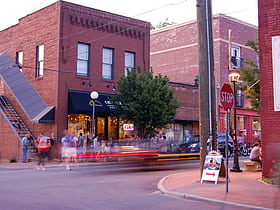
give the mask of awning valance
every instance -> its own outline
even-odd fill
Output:
[[[81,91],[73,90],[68,90],[68,114],[83,114],[92,115],[92,108],[93,110],[92,103],[93,105],[92,100],[90,97],[90,92]],[[109,116],[111,112],[109,100],[112,95],[113,94],[109,94],[99,93],[99,96],[97,100],[96,98],[95,105],[95,115],[98,116],[104,117],[105,116]]]

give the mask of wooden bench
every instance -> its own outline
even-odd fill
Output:
[[[245,165],[247,171],[259,171],[261,170],[261,166],[259,162],[255,161],[247,160],[241,162]]]

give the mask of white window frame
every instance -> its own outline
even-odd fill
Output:
[[[113,80],[114,62],[114,49],[105,47],[103,47],[102,56],[102,78],[105,79],[109,80]]]
[[[274,108],[275,113],[276,111],[279,112],[280,110],[280,70],[280,36],[273,36],[272,39],[272,68],[273,86],[273,92]]]
[[[43,77],[44,69],[44,45],[40,45],[36,47],[36,77]]]
[[[16,53],[16,63],[18,66],[20,70],[21,71],[22,71],[23,59],[23,51],[19,51],[17,52]]]
[[[136,70],[135,69],[135,53],[133,52],[126,51],[125,54],[125,62],[124,75],[127,76],[129,70],[129,72]]]
[[[82,76],[89,76],[89,70],[90,48],[90,44],[82,43],[78,43],[77,50],[77,75]]]

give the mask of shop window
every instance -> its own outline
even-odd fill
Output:
[[[72,132],[71,133],[75,132],[78,136],[79,133],[81,133],[86,136],[90,136],[91,128],[90,124],[91,120],[90,116],[82,114],[69,114],[68,117],[68,131]]]
[[[117,129],[118,119],[115,117],[110,117],[109,115],[108,120],[108,137],[110,140],[113,139],[117,139]]]
[[[253,123],[252,128],[253,126],[253,132],[254,138],[260,138],[261,132],[260,118],[253,118],[253,122],[251,123]]]
[[[237,129],[244,129],[245,124],[244,121],[244,117],[237,116]]]

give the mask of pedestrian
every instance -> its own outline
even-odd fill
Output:
[[[79,135],[77,147],[78,147],[78,151],[79,159],[78,159],[80,163],[83,159],[82,155],[86,153],[84,153],[84,148],[85,138],[81,132]]]
[[[71,154],[71,159],[75,160],[73,161],[76,162],[77,162],[77,158],[78,152],[77,153],[78,149],[78,140],[79,140],[76,134],[76,132],[72,132],[71,138],[72,146],[71,151],[72,149]]]
[[[94,153],[96,153],[96,148],[97,150],[99,136],[97,134],[93,140],[92,144]]]
[[[51,160],[53,155],[52,156],[51,148],[54,146],[55,142],[54,137],[54,133],[51,133],[51,137],[49,138],[50,144],[51,145],[48,152],[47,153],[48,160]]]
[[[47,153],[49,150],[51,146],[50,137],[45,136],[44,133],[41,133],[39,138],[36,142],[36,146],[38,150],[39,157],[38,158],[37,170],[38,170],[42,169],[44,172],[45,168],[45,158],[48,158],[48,154]]]
[[[259,162],[259,163],[262,168],[262,162],[261,147],[260,142],[256,141],[258,142],[255,142],[252,150],[250,154],[250,160],[253,161]]]
[[[73,155],[73,150],[72,148],[74,147],[74,143],[70,135],[69,135],[67,130],[65,130],[64,133],[64,135],[61,140],[62,145],[61,150],[62,158],[64,158],[66,166],[66,170],[71,170],[70,165],[71,156]]]
[[[26,163],[27,161],[28,145],[28,139],[30,135],[31,134],[24,134],[26,135],[22,138],[21,142],[22,148],[22,163]]]
[[[31,159],[34,159],[36,154],[37,154],[38,151],[37,150],[35,143],[36,143],[36,139],[34,138],[30,132],[29,131],[28,144],[28,154],[30,155]]]

